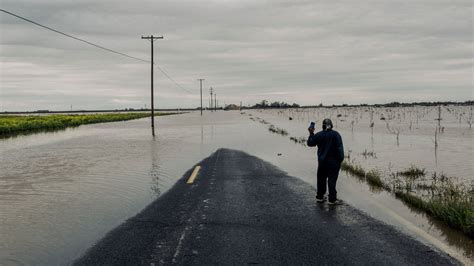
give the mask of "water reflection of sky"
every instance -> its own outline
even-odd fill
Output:
[[[204,113],[202,119],[197,112],[178,116],[159,117],[156,121],[157,136],[152,139],[148,119],[113,123],[90,125],[55,133],[45,133],[8,139],[0,141],[0,206],[1,228],[0,261],[14,260],[28,264],[47,264],[66,263],[77,257],[107,232],[138,212],[154,199],[165,192],[191,167],[221,147],[239,149],[268,161],[293,175],[313,185],[316,169],[315,150],[293,144],[288,138],[269,133],[264,125],[249,120],[248,116],[235,112]],[[472,254],[472,242],[450,230],[445,229],[425,219],[423,215],[414,213],[386,193],[370,192],[366,186],[342,174],[338,185],[340,195],[352,205],[390,224],[425,241],[423,237],[415,234],[403,224],[387,214],[387,208],[454,248],[461,246]],[[291,128],[304,136],[307,129]]]

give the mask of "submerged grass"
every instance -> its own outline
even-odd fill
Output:
[[[366,173],[366,181],[371,185],[377,188],[382,188],[388,191],[391,191],[391,189],[388,185],[383,182],[380,174],[377,170],[373,169]]]
[[[447,198],[440,196],[435,196],[429,199],[425,199],[412,193],[398,189],[394,194],[398,198],[410,206],[417,208],[442,221],[449,225],[450,227],[458,229],[470,237],[474,239],[474,204],[472,196],[465,197]]]
[[[397,172],[397,174],[414,179],[419,178],[417,177],[422,177],[426,175],[426,173],[425,169],[416,168],[418,167],[412,165],[411,167],[403,171]]]
[[[343,161],[341,165],[341,169],[361,179],[365,179],[366,173],[366,172],[361,166],[347,161]]]
[[[273,133],[279,134],[283,136],[287,136],[288,134],[288,132],[284,129],[278,128],[273,125],[270,125],[268,128],[269,131]]]
[[[307,139],[304,137],[299,137],[301,138],[293,137],[294,136],[290,137],[290,140],[298,144],[300,144],[306,146]]]
[[[377,158],[376,153],[373,151],[368,151],[367,149],[362,153],[360,154],[366,158],[370,157],[375,158]]]
[[[377,170],[373,169],[369,171],[366,171],[362,166],[352,163],[349,161],[343,161],[341,165],[341,169],[360,179],[365,181],[374,188],[377,189],[384,189],[388,191],[391,191],[391,187],[384,183],[379,172]]]
[[[70,115],[21,116],[12,116],[8,115],[0,116],[0,138],[3,138],[23,134],[29,134],[37,132],[61,130],[70,127],[74,127],[86,124],[100,123],[107,122],[123,121],[142,118],[152,116],[147,113],[108,113],[106,114],[92,114]],[[155,116],[172,114],[174,113],[156,113]]]
[[[426,175],[424,169],[421,171],[415,167],[411,167],[410,175],[405,175],[406,180],[397,179],[393,188],[381,178],[380,173],[375,170],[366,171],[363,167],[349,161],[344,161],[341,165],[341,169],[360,179],[365,181],[374,189],[383,189],[394,194],[398,198],[408,205],[426,213],[435,218],[442,221],[451,227],[461,231],[470,237],[474,239],[474,198],[473,200],[474,191],[470,190],[465,186],[461,184],[457,184],[451,179],[443,175],[437,176],[435,172],[433,176],[433,183],[430,185],[421,185],[425,190],[429,189],[430,193],[424,196],[417,195],[411,191],[414,179],[420,176],[423,171],[423,176]]]

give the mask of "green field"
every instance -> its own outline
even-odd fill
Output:
[[[47,115],[41,116],[37,115],[21,116],[4,115],[0,116],[0,138],[8,137],[16,135],[21,135],[44,131],[51,131],[64,129],[68,127],[75,127],[86,124],[102,123],[107,122],[123,121],[142,118],[152,116],[148,113],[108,113],[106,114],[91,114],[69,115]],[[173,113],[155,113],[155,116],[168,115]]]

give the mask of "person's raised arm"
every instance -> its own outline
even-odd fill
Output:
[[[317,137],[314,133],[315,128],[308,128],[309,134],[309,136],[307,142],[307,146],[313,147],[317,145]]]

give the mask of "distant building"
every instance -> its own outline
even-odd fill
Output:
[[[226,105],[224,109],[225,110],[239,110],[240,108],[240,107],[234,104],[228,104],[230,105]]]

